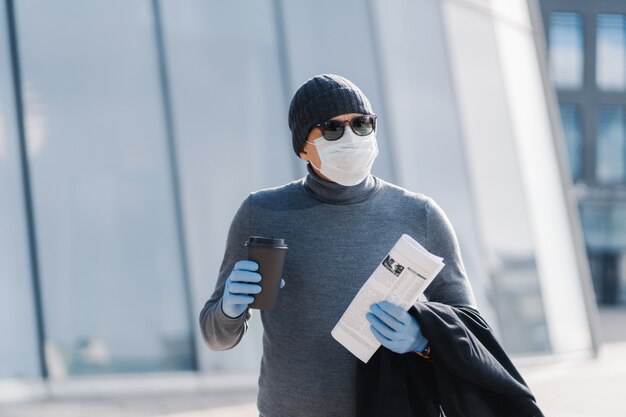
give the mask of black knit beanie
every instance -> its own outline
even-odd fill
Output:
[[[309,133],[316,124],[330,119],[341,114],[352,113],[373,114],[370,102],[364,94],[355,84],[343,77],[333,74],[320,74],[308,80],[300,86],[292,98],[289,110],[288,122],[292,135],[292,143],[294,151],[298,157],[303,148]]]

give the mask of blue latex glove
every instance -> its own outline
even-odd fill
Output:
[[[416,319],[410,314],[402,308],[388,301],[383,301],[371,305],[370,310],[366,315],[366,319],[371,323],[370,329],[378,341],[384,346],[390,350],[397,353],[404,353],[416,351],[421,353],[428,345],[428,340],[423,336],[419,325]]]
[[[222,298],[221,307],[224,314],[231,318],[236,318],[245,312],[249,304],[253,302],[254,298],[253,294],[258,294],[262,290],[261,286],[256,284],[262,280],[261,274],[253,271],[258,271],[258,263],[251,260],[240,260],[234,266],[230,274],[225,283],[224,293]],[[280,288],[284,287],[285,283],[284,279],[281,279],[281,284]]]

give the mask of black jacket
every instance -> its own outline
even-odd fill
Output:
[[[475,309],[464,307],[456,307],[434,302],[425,302],[411,308],[409,312],[417,318],[424,335],[429,341],[432,360],[425,359],[413,353],[397,354],[381,346],[366,365],[357,358],[357,417],[493,417],[516,417],[543,416],[529,388],[484,320]]]

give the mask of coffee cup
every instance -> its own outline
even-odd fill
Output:
[[[262,287],[262,292],[253,295],[255,299],[248,307],[263,310],[270,310],[274,309],[278,299],[278,295],[282,278],[286,254],[288,247],[283,239],[272,237],[250,236],[248,240],[245,244],[248,250],[248,259],[256,262],[259,266],[258,273],[262,276],[261,281],[257,284]]]

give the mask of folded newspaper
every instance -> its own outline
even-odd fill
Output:
[[[372,304],[386,300],[398,305],[407,310],[412,306],[445,265],[442,258],[432,254],[407,234],[403,234],[372,274],[357,294],[334,328],[331,333],[334,338],[362,361],[366,363],[381,345],[371,332],[369,323],[365,317]]]

